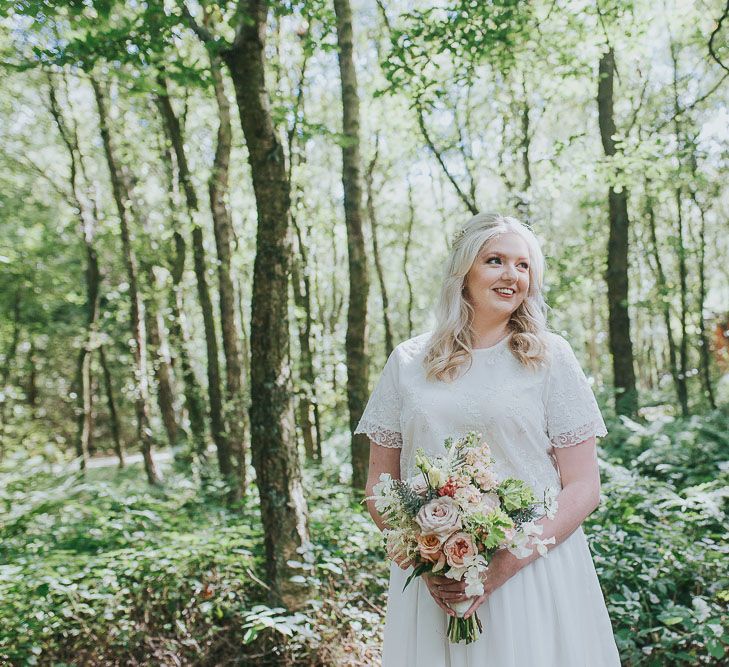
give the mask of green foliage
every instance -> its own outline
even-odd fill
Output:
[[[308,664],[312,659],[331,666],[353,660],[376,665],[381,636],[388,568],[377,529],[361,505],[354,501],[338,464],[343,444],[334,446],[323,466],[306,470],[312,552],[289,565],[300,572],[293,578],[320,592],[305,608],[294,612],[268,605],[263,579],[262,535],[254,487],[249,500],[235,513],[224,505],[224,490],[213,484],[204,492],[184,478],[169,472],[164,489],[147,489],[136,466],[121,472],[96,470],[85,480],[39,459],[13,459],[0,472],[0,659],[16,664],[85,659],[98,663],[146,658],[162,648],[150,643],[155,636],[182,660],[224,661],[225,656],[263,655],[261,664]],[[728,482],[722,440],[727,417],[716,412],[703,419],[677,420],[656,419],[648,428],[626,420],[611,425],[602,463],[603,503],[584,525],[613,624],[623,663],[631,666],[721,664],[729,646],[728,622],[729,576],[724,547]],[[661,458],[669,467],[648,463]],[[703,467],[691,463],[703,458]]]

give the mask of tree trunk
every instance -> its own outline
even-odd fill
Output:
[[[373,257],[381,294],[383,322],[385,337],[385,358],[388,358],[394,347],[392,331],[389,316],[389,302],[379,250],[377,231],[378,224],[376,216],[373,187],[374,173],[379,151],[379,135],[375,143],[375,152],[365,172],[366,209],[370,223],[373,251]]]
[[[688,344],[687,321],[688,309],[687,298],[688,294],[686,262],[684,243],[684,230],[682,206],[682,188],[678,187],[675,191],[675,197],[677,210],[676,227],[676,234],[679,276],[680,296],[680,308],[679,317],[680,331],[679,354],[679,376],[682,382],[683,392],[680,398],[680,404],[683,417],[689,417],[689,412],[687,386],[688,356]]]
[[[652,198],[648,191],[648,186],[646,183],[646,208],[656,273],[656,279],[662,315],[667,338],[670,370],[679,404],[683,410],[688,408],[685,376],[681,375],[678,370],[676,348],[671,325],[670,308],[670,292],[668,288],[660,254],[658,243],[656,227],[655,212]]]
[[[699,322],[699,328],[701,368],[701,377],[705,396],[711,409],[716,409],[716,401],[711,376],[711,362],[709,337],[703,312],[706,299],[706,278],[705,267],[706,245],[706,213],[705,208],[699,201],[697,189],[692,187],[690,191],[691,198],[700,213],[699,242],[698,252],[699,256],[698,268],[699,278],[699,295],[697,307]],[[692,142],[690,160],[693,182],[697,181],[697,163],[695,149],[695,143]]]
[[[184,387],[184,411],[187,415],[191,438],[185,451],[180,453],[176,458],[187,466],[191,463],[193,456],[197,456],[202,471],[206,470],[205,463],[207,459],[206,447],[205,403],[201,387],[190,362],[188,329],[185,315],[183,287],[182,282],[185,269],[186,253],[186,241],[179,231],[177,218],[178,204],[178,190],[175,176],[174,155],[169,146],[164,146],[162,152],[167,182],[169,212],[173,234],[174,250],[169,260],[169,268],[172,280],[172,288],[170,296],[171,318],[169,329],[171,348],[174,352],[171,356],[172,367],[179,360],[179,370]]]
[[[91,437],[93,404],[94,395],[91,389],[91,359],[93,338],[96,331],[99,312],[99,297],[101,278],[98,259],[94,245],[94,239],[98,223],[95,204],[93,216],[79,194],[79,171],[83,171],[83,167],[75,125],[68,126],[62,114],[52,76],[48,73],[49,97],[49,105],[50,111],[68,154],[70,170],[69,179],[71,202],[77,213],[86,256],[85,278],[87,298],[86,303],[86,329],[77,364],[76,382],[78,427],[75,445],[76,455],[80,460],[80,469],[85,471],[89,455],[89,446]]]
[[[408,296],[407,309],[408,338],[412,337],[413,327],[413,320],[412,315],[414,300],[414,296],[412,282],[409,275],[408,268],[410,249],[412,242],[412,237],[415,220],[415,208],[413,198],[412,186],[408,178],[408,211],[407,228],[403,254],[403,274],[406,284]]]
[[[124,452],[123,444],[121,440],[120,429],[113,389],[113,384],[111,374],[109,370],[105,354],[104,347],[100,345],[99,350],[99,356],[104,378],[110,422],[110,428],[115,449],[119,462],[118,466],[120,470],[125,467]]]
[[[135,406],[137,422],[137,437],[141,444],[146,474],[150,484],[158,484],[160,481],[152,455],[152,436],[149,419],[146,335],[144,305],[139,289],[137,259],[132,245],[129,224],[129,188],[126,183],[116,156],[110,133],[106,98],[101,86],[95,79],[91,78],[99,115],[101,135],[111,179],[113,194],[118,213],[124,258],[129,284],[129,292],[131,304],[131,322],[133,345],[132,351],[135,364]]]
[[[243,372],[235,310],[235,291],[231,276],[231,240],[233,233],[231,216],[226,201],[229,190],[229,168],[232,134],[229,103],[225,93],[220,62],[218,58],[211,60],[211,70],[218,109],[219,124],[214,162],[209,182],[209,194],[218,260],[218,275],[223,346],[226,362],[226,417],[230,438],[230,447],[237,460],[239,483],[234,488],[233,500],[246,493],[246,459],[248,422],[246,411],[246,400],[243,382]]]
[[[241,484],[236,477],[223,415],[223,400],[221,388],[218,347],[212,303],[207,282],[207,270],[203,235],[203,231],[197,219],[199,212],[198,202],[187,163],[181,125],[173,109],[167,90],[166,80],[161,76],[157,79],[160,91],[157,97],[158,104],[165,126],[167,135],[175,154],[180,181],[185,195],[186,204],[192,228],[192,240],[194,264],[197,285],[198,297],[202,313],[206,343],[208,391],[212,439],[216,446],[220,473],[231,486],[231,491]],[[234,491],[235,497],[239,493]]]
[[[170,356],[167,342],[164,322],[159,310],[159,303],[153,303],[152,308],[148,308],[146,321],[149,335],[149,345],[153,366],[154,373],[157,383],[157,393],[158,403],[169,446],[174,449],[177,445],[179,427],[175,410],[174,401],[175,391],[173,387]],[[150,264],[146,269],[150,289],[154,292],[149,301],[156,301],[156,296],[161,287],[154,273],[153,268]]]
[[[361,216],[361,190],[359,136],[359,101],[353,55],[353,37],[351,8],[348,0],[334,0],[334,7],[336,16],[339,66],[341,78],[344,144],[342,148],[344,204],[347,239],[349,278],[349,296],[345,345],[347,368],[347,396],[350,432],[353,433],[365,407],[368,397],[368,363],[366,346],[367,328],[367,306],[369,283]],[[369,439],[363,433],[351,436],[352,485],[355,491],[363,491],[366,483],[369,457]]]
[[[252,294],[250,343],[251,351],[250,417],[252,458],[260,497],[266,556],[267,575],[272,587],[272,597],[291,607],[298,606],[307,598],[309,591],[289,579],[295,572],[287,563],[291,560],[301,560],[301,550],[309,547],[306,506],[292,416],[290,377],[286,361],[288,347],[288,264],[290,256],[289,230],[290,194],[282,146],[274,130],[265,78],[264,50],[268,4],[262,0],[249,0],[245,3],[246,19],[238,28],[236,41],[223,55],[234,84],[240,119],[247,146],[258,218]]]
[[[6,389],[11,375],[11,370],[17,351],[20,335],[21,301],[21,291],[20,287],[16,287],[13,303],[13,333],[9,347],[5,354],[2,370],[0,372],[0,462],[4,459],[6,451],[5,428],[7,421],[7,414],[6,409],[9,405],[8,397]]]
[[[616,392],[615,405],[617,414],[634,414],[639,406],[635,379],[632,341],[630,331],[628,262],[629,240],[629,220],[627,204],[627,192],[624,188],[619,192],[611,186],[608,193],[609,213],[609,234],[606,279],[608,291],[609,323],[609,344],[613,365],[613,379]],[[615,142],[613,138],[616,133],[613,105],[613,92],[615,63],[613,52],[611,48],[600,58],[597,102],[600,131],[604,152],[609,158],[616,154]]]
[[[300,356],[299,363],[299,376],[300,390],[298,396],[298,420],[303,436],[305,452],[309,461],[319,457],[321,450],[320,435],[318,429],[319,416],[315,390],[315,377],[312,352],[310,343],[312,320],[309,278],[307,274],[305,246],[294,216],[292,221],[296,234],[296,246],[292,254],[292,262],[291,279],[296,307],[301,314],[298,324]]]

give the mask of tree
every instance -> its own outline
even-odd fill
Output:
[[[606,279],[608,289],[609,327],[609,343],[613,366],[613,378],[616,395],[616,411],[620,414],[633,414],[637,408],[638,397],[635,380],[633,350],[630,327],[628,265],[629,241],[629,225],[627,189],[610,185],[608,195],[609,219],[609,239],[608,243]],[[613,97],[615,62],[612,48],[608,48],[601,57],[599,64],[597,103],[601,139],[606,156],[614,157],[617,153],[615,136],[617,132],[614,116]]]
[[[368,398],[368,363],[366,353],[367,323],[367,302],[369,290],[369,280],[362,225],[361,204],[361,186],[359,138],[359,99],[353,55],[353,36],[351,7],[348,0],[334,0],[337,28],[338,54],[342,93],[342,123],[344,140],[342,147],[342,178],[344,190],[344,204],[347,239],[349,278],[349,294],[345,348],[347,363],[347,395],[350,431],[353,435]],[[356,434],[351,439],[352,483],[354,490],[362,491],[366,485],[369,454],[369,440],[365,434]]]

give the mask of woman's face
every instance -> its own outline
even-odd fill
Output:
[[[508,320],[525,299],[530,286],[530,264],[528,247],[525,240],[518,234],[510,232],[501,235],[484,245],[465,278],[465,294],[478,315],[490,317],[502,315]]]

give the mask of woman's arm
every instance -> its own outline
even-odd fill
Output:
[[[558,509],[553,519],[544,517],[535,523],[543,525],[543,533],[537,538],[543,541],[555,537],[555,543],[551,548],[567,539],[599,505],[600,495],[600,479],[596,451],[595,436],[577,445],[554,449],[562,481],[562,489],[557,497]],[[485,590],[484,596],[476,600],[465,616],[469,616],[490,594],[528,564],[540,557],[535,548],[530,556],[520,559],[504,549],[497,552],[492,559],[486,571]]]
[[[366,485],[366,496],[369,497],[373,495],[373,488],[380,480],[381,473],[389,473],[393,479],[400,479],[400,455],[401,451],[399,448],[387,447],[378,444],[370,439],[370,451],[368,477]],[[388,527],[381,516],[377,511],[373,500],[368,500],[367,503],[368,510],[378,528],[382,531]]]

